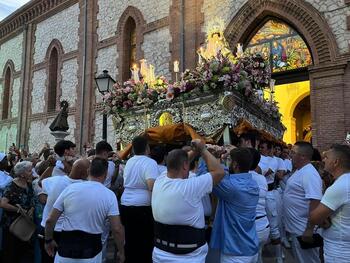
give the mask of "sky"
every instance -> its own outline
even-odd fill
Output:
[[[12,13],[23,5],[30,1],[31,0],[0,0],[0,21]]]

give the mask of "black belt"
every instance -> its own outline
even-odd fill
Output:
[[[62,231],[60,237],[60,241],[58,247],[58,254],[62,257],[78,259],[88,259],[93,258],[97,255],[102,251],[102,247],[101,234],[92,234],[81,231]]]
[[[200,229],[188,226],[176,225],[168,225],[157,222],[155,222],[155,246],[160,249],[174,254],[187,254],[192,252],[202,246],[206,243],[205,234],[205,229]]]

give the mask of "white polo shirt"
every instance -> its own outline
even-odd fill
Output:
[[[63,231],[71,231],[78,230],[93,234],[103,234],[106,219],[110,216],[115,216],[119,215],[118,203],[115,194],[101,183],[93,181],[86,181],[84,182],[75,183],[70,185],[63,191],[54,204],[54,208],[64,213],[62,228]]]
[[[186,179],[173,179],[168,177],[167,174],[162,174],[155,182],[152,197],[152,210],[155,221],[165,224],[174,225],[182,225],[191,226],[197,228],[204,228],[205,224],[203,207],[202,202],[202,198],[207,194],[211,192],[213,187],[213,182],[211,174],[207,173],[197,177],[193,177]],[[155,247],[153,251],[153,262],[157,263],[168,262],[190,263],[195,262],[205,262],[205,258],[208,251],[208,245],[206,244],[190,253],[182,255],[179,255],[163,251]]]
[[[306,228],[309,215],[309,207],[310,199],[321,200],[322,196],[322,181],[320,176],[317,171],[312,164],[309,163],[300,169],[295,171],[288,180],[283,196],[284,217],[286,230],[291,233],[299,235],[302,235]]]
[[[127,206],[151,206],[151,193],[148,189],[147,182],[148,179],[152,179],[155,180],[159,175],[159,171],[157,163],[152,159],[144,155],[135,155],[127,161],[124,171],[124,191],[121,198],[121,204]]]
[[[321,201],[320,202],[335,212],[331,216],[331,227],[327,229],[324,229],[322,235],[324,239],[324,253],[330,256],[337,256],[342,255],[342,257],[350,258],[350,173],[348,173],[340,176],[326,191]]]

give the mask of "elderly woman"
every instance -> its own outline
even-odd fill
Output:
[[[3,262],[9,262],[13,263],[20,262],[31,262],[30,258],[32,258],[31,251],[31,244],[28,242],[23,242],[15,236],[9,231],[10,226],[19,215],[17,205],[19,205],[31,215],[33,212],[35,204],[34,193],[32,186],[32,162],[24,161],[16,164],[12,171],[14,171],[15,179],[6,187],[2,197],[0,206],[4,209],[1,224],[3,227]]]

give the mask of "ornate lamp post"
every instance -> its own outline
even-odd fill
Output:
[[[95,79],[96,85],[100,93],[103,95],[108,92],[109,92],[110,88],[117,82],[108,74],[108,70],[103,70],[103,73],[96,77]],[[102,139],[106,141],[107,139],[107,116],[104,112],[103,117],[103,126]]]

